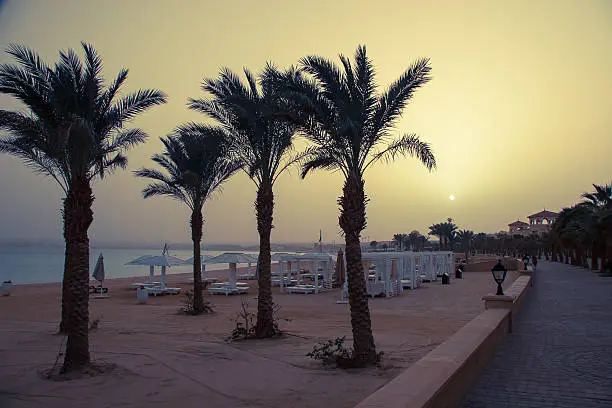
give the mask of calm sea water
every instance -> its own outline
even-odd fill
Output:
[[[26,246],[0,246],[0,281],[11,280],[16,284],[61,282],[63,274],[64,260],[64,247]],[[136,276],[148,277],[149,271],[149,266],[138,266],[124,265],[128,262],[143,255],[160,255],[162,251],[158,248],[150,249],[118,249],[90,248],[90,272],[92,272],[101,251],[104,257],[106,279]],[[167,274],[175,274],[192,272],[192,265],[186,265],[168,268]],[[171,250],[169,254],[186,260],[194,255],[191,250]],[[227,263],[217,265],[207,265],[207,270],[218,270],[228,268]],[[225,252],[237,252],[228,250],[226,251],[202,251],[202,254],[215,256]],[[156,267],[156,275],[160,275],[160,268]],[[258,252],[244,252],[257,256]]]

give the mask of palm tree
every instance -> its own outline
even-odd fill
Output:
[[[18,157],[37,172],[51,177],[60,187],[65,195],[63,202],[63,233],[66,246],[62,293],[62,315],[60,330],[68,334],[63,370],[68,371],[81,368],[89,363],[88,320],[89,247],[88,230],[93,220],[92,204],[94,200],[91,185],[92,181],[127,165],[126,150],[146,140],[146,134],[139,128],[126,129],[125,125],[140,113],[155,105],[165,103],[167,97],[159,90],[141,90],[119,98],[119,90],[127,78],[128,70],[124,68],[107,88],[101,76],[102,59],[91,45],[82,43],[85,55],[84,63],[73,50],[60,51],[60,60],[52,67],[45,64],[35,52],[24,46],[10,45],[7,51],[17,61],[16,65],[0,65],[0,92],[15,97],[26,106],[28,113],[0,110],[0,129],[7,132],[0,140],[0,151]]]
[[[136,176],[155,180],[143,190],[144,199],[155,196],[168,196],[186,204],[191,211],[190,221],[193,246],[193,267],[194,281],[192,314],[202,314],[205,308],[202,295],[201,264],[200,246],[203,230],[203,220],[202,210],[205,203],[213,194],[221,189],[221,185],[233,175],[240,167],[241,163],[232,158],[230,140],[222,128],[192,123],[177,128],[175,134],[161,140],[165,148],[163,154],[155,154],[152,158],[166,173],[153,169],[140,169],[135,172]]]
[[[373,337],[361,256],[360,235],[366,226],[366,202],[364,174],[375,162],[393,160],[399,155],[415,156],[431,171],[437,164],[428,144],[423,142],[414,134],[393,138],[392,131],[405,106],[419,87],[430,80],[430,67],[427,59],[420,59],[409,68],[382,94],[378,95],[373,64],[366,54],[366,46],[359,46],[352,63],[347,57],[340,55],[341,67],[322,57],[310,56],[300,59],[301,68],[288,73],[278,81],[291,99],[291,111],[289,116],[312,143],[303,164],[301,175],[303,179],[311,170],[320,169],[342,172],[345,180],[341,196],[338,201],[340,208],[339,224],[344,233],[354,354],[357,363],[368,364],[378,359]]]
[[[425,237],[421,235],[419,231],[415,230],[414,230],[408,234],[407,239],[409,245],[412,249],[413,251],[417,251],[422,250],[422,246],[424,246],[424,241]]]
[[[429,230],[428,235],[432,235],[439,238],[440,250],[444,249],[444,244],[445,240],[444,235],[445,234],[442,227],[442,224],[438,223],[437,224],[433,224],[429,226]]]
[[[469,230],[459,230],[457,233],[457,237],[458,239],[461,243],[463,247],[465,253],[466,259],[467,261],[469,258],[469,253],[471,249],[472,245],[472,241],[474,240],[475,235],[473,231]]]
[[[254,182],[257,188],[255,206],[260,244],[258,263],[258,307],[256,327],[256,336],[260,338],[271,337],[277,334],[273,318],[273,304],[271,286],[271,247],[270,240],[273,223],[274,198],[273,187],[278,178],[298,157],[290,158],[296,127],[290,123],[273,114],[283,102],[283,98],[272,83],[265,80],[264,74],[260,75],[260,88],[254,75],[248,69],[244,70],[247,81],[245,85],[237,75],[228,69],[223,69],[217,79],[205,79],[201,88],[210,95],[210,99],[190,99],[189,108],[201,112],[216,120],[226,129],[232,140],[232,149],[244,170]],[[265,71],[273,75],[282,74],[269,64]]]
[[[600,264],[602,270],[606,260],[612,258],[612,252],[609,248],[609,241],[612,236],[612,226],[609,221],[612,213],[612,184],[604,185],[599,185],[593,184],[595,191],[591,193],[583,193],[581,196],[584,200],[582,204],[591,210],[590,228],[592,243],[592,247],[590,252],[591,258],[591,268],[594,270],[598,268],[599,259],[602,259]]]
[[[446,245],[445,248],[452,251],[454,246],[454,242],[456,237],[456,232],[458,228],[453,222],[453,218],[447,218],[447,221],[441,224],[444,235]]]
[[[394,234],[393,239],[393,240],[396,244],[396,248],[397,247],[399,251],[402,251],[402,246],[404,242],[405,242],[407,238],[407,234]]]
[[[453,242],[457,228],[457,226],[452,222],[452,218],[448,218],[446,222],[431,225],[429,228],[430,230],[429,235],[437,236],[440,241],[440,249],[442,250],[449,249],[450,244]]]

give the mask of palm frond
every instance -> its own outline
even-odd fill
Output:
[[[133,128],[128,130],[122,131],[115,134],[111,139],[105,151],[106,152],[124,151],[141,143],[145,142],[148,136],[142,129],[137,128]]]
[[[429,171],[430,171],[436,168],[436,161],[429,144],[420,140],[416,135],[412,134],[408,135],[405,135],[398,140],[393,142],[383,150],[373,155],[369,161],[363,166],[363,172],[372,164],[380,160],[391,161],[395,159],[397,155],[399,155],[415,157],[421,161]]]
[[[57,163],[51,158],[40,151],[35,149],[29,148],[29,146],[23,146],[14,140],[0,140],[0,153],[6,153],[21,159],[25,165],[31,168],[37,173],[49,176],[54,179],[63,191],[67,194],[69,181],[66,177],[66,175],[61,173],[58,169]]]
[[[319,147],[309,147],[302,155],[300,160],[301,164],[301,171],[300,175],[302,179],[305,178],[308,173],[316,169],[335,170],[340,168],[346,176],[347,170],[342,165],[337,158],[332,155],[326,149]]]
[[[393,127],[396,121],[400,116],[406,104],[412,97],[417,89],[431,80],[430,71],[429,59],[419,59],[400,76],[378,100],[378,104],[373,116],[372,127],[370,134],[372,137]],[[371,145],[375,142],[370,140]]]
[[[191,207],[190,202],[187,196],[179,189],[175,187],[166,184],[158,183],[152,183],[143,188],[143,195],[144,199],[156,196],[168,196],[184,203]]]
[[[111,108],[112,116],[115,120],[117,127],[121,127],[123,123],[132,119],[138,114],[154,106],[166,103],[167,99],[166,94],[161,91],[153,89],[141,89],[122,98]]]

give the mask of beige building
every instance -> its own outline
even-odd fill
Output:
[[[509,229],[509,234],[514,235],[518,234],[523,235],[529,235],[533,233],[541,234],[547,232],[549,232],[552,224],[557,217],[558,213],[546,210],[528,216],[529,223],[518,220],[508,225]]]

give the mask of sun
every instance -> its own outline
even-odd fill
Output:
[[[449,197],[450,200],[453,201],[455,200],[455,197],[452,193]]]

